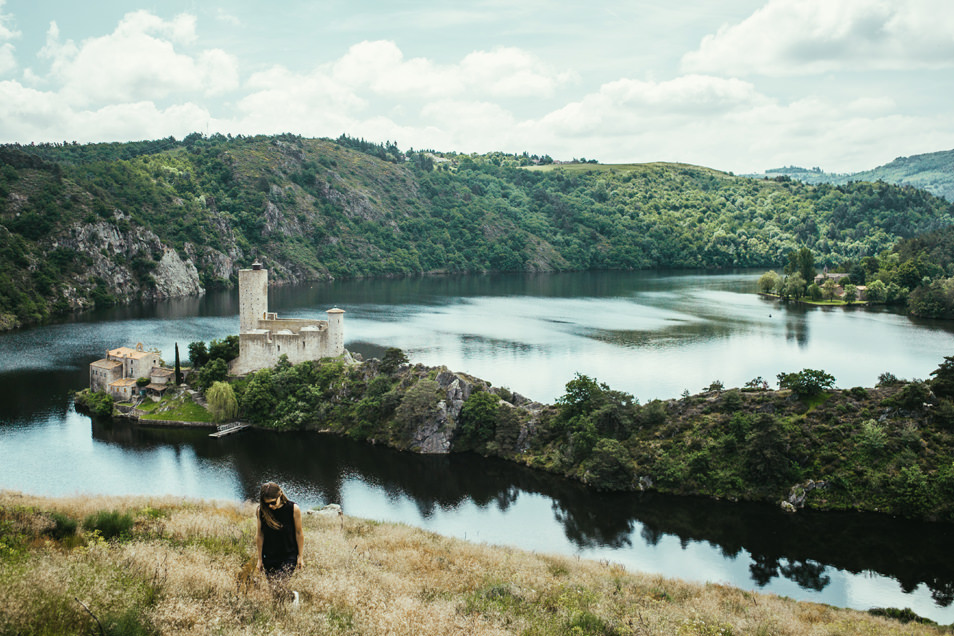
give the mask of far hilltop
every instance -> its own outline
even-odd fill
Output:
[[[945,151],[914,155],[907,157],[899,157],[887,164],[865,171],[853,173],[829,173],[816,166],[810,169],[794,166],[770,169],[761,174],[744,175],[755,178],[767,178],[786,177],[812,185],[827,183],[838,185],[846,184],[850,181],[862,181],[875,182],[880,180],[893,185],[918,187],[954,203],[954,149]]]

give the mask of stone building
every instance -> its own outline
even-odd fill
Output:
[[[164,378],[167,383],[173,372],[167,374],[161,373],[161,362],[158,352],[144,350],[142,343],[138,343],[135,348],[121,347],[107,351],[106,357],[90,364],[90,391],[106,391],[115,399],[128,402],[137,395],[136,379],[147,378],[154,384],[157,379]]]
[[[268,311],[268,273],[257,261],[250,269],[239,269],[239,329],[240,354],[230,365],[230,373],[234,375],[245,375],[260,369],[274,366],[282,355],[286,355],[291,363],[343,355],[344,351],[343,318],[344,310],[334,308],[327,310],[328,320],[304,319],[279,319],[276,313]]]

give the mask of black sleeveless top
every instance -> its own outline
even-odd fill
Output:
[[[294,518],[294,502],[289,500],[280,508],[270,511],[281,527],[277,529],[270,527],[266,522],[260,509],[259,514],[263,537],[262,559],[265,566],[277,566],[287,563],[294,565],[297,560],[298,549]]]

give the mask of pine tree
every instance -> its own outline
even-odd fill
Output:
[[[177,342],[175,344],[175,385],[178,386],[182,383],[183,379],[180,367],[180,361],[179,350]]]

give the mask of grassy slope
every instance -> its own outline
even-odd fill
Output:
[[[290,586],[300,591],[303,606],[296,612],[277,602],[253,570],[254,538],[253,505],[184,502],[179,498],[87,498],[47,499],[0,491],[0,634],[209,634],[541,634],[774,634],[779,635],[864,634],[948,634],[936,626],[900,623],[859,612],[744,591],[717,584],[698,585],[624,570],[620,566],[469,543],[405,526],[348,518],[326,520],[305,515],[306,568],[294,575]],[[81,527],[80,534],[53,540],[51,513],[79,520],[104,509],[128,514],[136,520],[130,535],[106,542]]]

